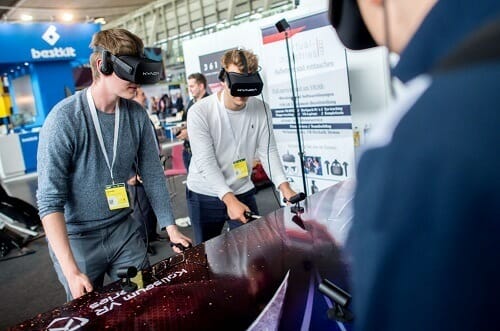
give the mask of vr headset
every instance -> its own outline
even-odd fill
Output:
[[[102,58],[102,63],[99,69],[103,75],[110,75],[114,72],[121,79],[141,85],[157,83],[160,79],[162,67],[162,62],[152,60],[143,56],[139,57],[133,56],[115,56],[110,51],[98,46],[94,49],[101,52]]]
[[[227,72],[223,67],[221,70],[218,77],[220,81],[225,82],[230,90],[230,94],[233,96],[243,97],[254,96],[261,94],[263,87],[263,82],[258,72],[248,73],[248,67],[245,55],[242,51],[239,51],[240,56],[243,64],[243,73]]]
[[[360,50],[377,46],[377,45],[368,30],[363,20],[356,0],[330,0],[329,11],[329,16],[330,22],[335,29],[340,39],[345,46],[346,47],[353,50]]]

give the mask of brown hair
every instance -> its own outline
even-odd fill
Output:
[[[143,41],[139,37],[125,29],[109,29],[98,32],[94,34],[90,45],[94,50],[90,57],[90,62],[93,80],[97,80],[100,75],[100,71],[96,64],[96,60],[101,57],[101,51],[96,50],[95,47],[99,46],[107,50],[114,55],[127,55],[138,56],[142,54],[144,46]]]
[[[197,84],[203,84],[203,85],[206,90],[207,82],[206,78],[203,74],[199,73],[193,73],[188,76],[188,81],[189,79],[193,79],[195,80]]]
[[[226,70],[230,64],[234,64],[238,67],[240,71],[244,72],[244,64],[242,60],[241,53],[243,53],[247,63],[247,67],[248,71],[252,73],[258,71],[258,59],[256,55],[252,51],[243,49],[233,49],[225,52],[221,59],[221,63],[222,67]]]

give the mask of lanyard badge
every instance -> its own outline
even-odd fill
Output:
[[[119,183],[115,184],[113,172],[113,168],[116,157],[119,129],[120,111],[117,100],[115,108],[115,123],[113,141],[113,158],[110,164],[105,145],[104,146],[103,136],[97,114],[97,111],[92,97],[90,87],[87,91],[87,98],[94,126],[102,152],[111,176],[112,185],[106,185],[105,189],[105,193],[109,208],[111,210],[126,208],[130,206],[126,189],[124,183]]]
[[[246,160],[240,152],[241,141],[241,137],[236,135],[230,122],[228,114],[223,102],[224,98],[224,89],[220,95],[220,99],[217,99],[218,105],[221,109],[222,118],[225,123],[228,128],[229,126],[233,139],[233,141],[236,142],[235,153],[235,159],[238,159],[232,162],[232,167],[235,175],[237,179],[245,178],[249,176],[249,172]],[[242,121],[246,124],[246,114],[244,112]]]
[[[233,169],[235,174],[238,179],[242,179],[243,178],[248,177],[249,174],[246,160],[244,159],[239,159],[241,160],[234,161],[233,164]]]
[[[118,183],[120,184],[106,185],[105,192],[108,204],[110,210],[114,210],[118,209],[127,208],[130,206],[128,197],[126,189],[124,183]]]

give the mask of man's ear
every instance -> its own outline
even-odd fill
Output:
[[[106,76],[102,73],[101,69],[102,63],[103,62],[101,58],[102,57],[96,57],[95,62],[98,73],[100,74],[99,77],[102,76]]]
[[[95,62],[97,68],[99,69],[102,63],[102,59],[100,57],[96,57]]]

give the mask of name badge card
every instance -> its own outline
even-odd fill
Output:
[[[233,169],[237,178],[240,179],[247,177],[249,174],[247,164],[245,159],[239,159],[241,160],[234,161],[233,164]]]
[[[120,184],[106,185],[105,193],[108,203],[109,209],[112,210],[121,209],[126,208],[130,206],[129,202],[128,197],[124,183],[118,183]]]

